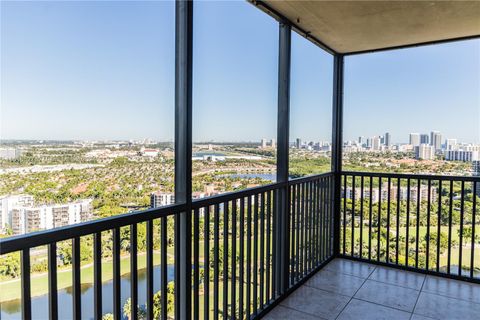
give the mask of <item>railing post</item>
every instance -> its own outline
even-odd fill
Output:
[[[176,215],[175,222],[175,319],[191,319],[191,235],[192,231],[191,224],[191,202],[192,136],[192,61],[193,3],[189,0],[176,0],[175,40],[175,203],[186,203],[186,211]]]
[[[277,217],[275,220],[275,225],[276,248],[274,248],[275,258],[275,286],[278,295],[284,293],[288,287],[289,271],[289,258],[288,245],[289,241],[288,210],[289,206],[288,191],[289,135],[290,82],[291,42],[291,27],[288,23],[280,22],[279,27],[279,59],[278,88],[277,139],[278,143],[277,152],[277,182],[286,184],[277,191],[276,201]]]
[[[343,88],[344,66],[344,56],[340,54],[336,54],[334,57],[333,95],[332,144],[332,159],[331,163],[334,176],[333,202],[334,214],[334,250],[333,252],[335,256],[339,254],[340,242],[340,208],[342,163],[343,131]]]

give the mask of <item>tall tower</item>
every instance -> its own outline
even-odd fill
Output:
[[[296,148],[299,149],[301,148],[302,144],[302,142],[300,138],[297,138],[296,141]]]
[[[420,134],[418,133],[410,133],[409,138],[409,144],[415,147],[420,145]]]
[[[391,144],[391,136],[389,132],[386,132],[384,136],[384,142],[385,146],[389,147]]]
[[[430,145],[431,145],[435,148],[436,152],[437,150],[441,150],[441,144],[442,136],[440,132],[438,131],[432,131],[430,134]]]

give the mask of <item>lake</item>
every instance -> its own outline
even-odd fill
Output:
[[[247,173],[243,174],[239,173],[240,174],[233,174],[219,175],[218,177],[240,178],[242,179],[255,178],[259,178],[264,180],[268,180],[274,182],[275,182],[276,178],[276,174],[268,173]]]
[[[82,319],[93,319],[94,294],[93,289],[93,284],[86,284],[81,287],[82,311]],[[72,319],[72,292],[71,287],[58,291],[59,319]],[[21,319],[21,300],[14,300],[7,302],[1,303],[0,307],[1,311],[0,316],[1,320]],[[32,319],[48,319],[48,295],[43,295],[32,298]],[[113,289],[112,280],[102,283],[103,313],[111,313],[113,309]],[[138,297],[140,305],[145,304],[146,300],[146,269],[138,270]],[[130,296],[130,273],[121,276],[121,301],[122,309],[125,302]],[[160,289],[160,265],[154,267],[154,294]],[[167,275],[168,283],[174,279],[174,265],[168,265],[167,270]]]

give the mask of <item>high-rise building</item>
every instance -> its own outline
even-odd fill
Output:
[[[302,142],[300,138],[297,138],[296,141],[296,148],[299,149],[302,147]]]
[[[416,159],[426,160],[430,160],[434,159],[435,152],[434,147],[427,144],[421,144],[415,148],[416,152]]]
[[[381,142],[380,137],[375,136],[375,137],[372,138],[372,149],[375,150],[380,150],[380,148]]]
[[[429,139],[429,135],[427,134],[421,134],[420,137],[420,144],[429,144],[430,140]]]
[[[358,138],[358,143],[361,147],[365,142],[365,138],[366,137],[360,136]]]
[[[6,227],[12,225],[12,212],[13,208],[20,206],[33,206],[34,202],[34,199],[32,195],[14,195],[10,196],[6,196],[0,197],[0,230],[5,230]]]
[[[12,208],[12,222],[11,226],[14,234],[22,234],[31,232],[65,226],[77,223],[88,221],[92,219],[92,199],[84,199],[72,203],[35,206],[20,206]]]
[[[478,151],[457,150],[446,150],[445,153],[445,159],[448,161],[456,161],[471,162],[480,160]]]
[[[477,160],[472,162],[472,172],[474,176],[479,176],[480,178],[480,160]],[[476,193],[480,198],[480,182],[477,182],[476,185]]]
[[[22,153],[22,150],[14,148],[0,148],[0,158],[10,160],[15,159],[20,157]]]
[[[391,136],[389,132],[386,132],[384,136],[384,142],[385,146],[389,147],[391,144]]]
[[[150,207],[152,208],[156,208],[168,205],[174,204],[175,202],[175,197],[173,193],[159,192],[155,192],[150,194]]]
[[[276,140],[275,139],[271,139],[271,140],[270,144],[272,148],[276,148]]]
[[[409,138],[409,144],[415,147],[419,146],[420,144],[420,134],[418,133],[410,133]]]
[[[261,138],[261,148],[266,148],[267,146],[267,139],[263,138],[262,140]]]
[[[457,145],[457,139],[446,139],[445,145],[445,149],[448,150],[455,150],[455,149]]]
[[[432,145],[434,147],[435,151],[443,149],[441,147],[441,143],[442,137],[441,133],[437,131],[432,131],[430,135],[430,145]]]

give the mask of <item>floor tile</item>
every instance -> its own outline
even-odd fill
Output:
[[[355,299],[353,299],[342,312],[337,319],[342,320],[405,320],[409,320],[412,315],[408,312],[402,311],[391,308],[368,302]]]
[[[416,314],[413,314],[410,320],[431,320],[435,318],[432,318]]]
[[[282,302],[281,305],[316,316],[327,319],[335,319],[348,302],[349,302],[350,298],[346,296],[328,292],[307,286],[302,286],[291,294],[291,295]]]
[[[398,309],[409,312],[412,312],[420,292],[413,289],[392,285],[371,280],[367,280],[354,297],[360,299],[371,302]]]
[[[262,319],[271,320],[316,320],[321,319],[323,318],[316,317],[296,310],[284,307],[280,305],[275,308]]]
[[[333,272],[328,270],[321,270],[308,281],[306,285],[327,291],[342,294],[352,297],[355,293],[361,286],[364,283],[365,279],[353,276],[340,273]]]
[[[480,304],[472,302],[424,292],[421,292],[418,302],[413,313],[436,319],[467,320],[478,320],[480,317]]]
[[[377,267],[374,272],[370,275],[369,279],[405,287],[412,288],[412,289],[421,290],[423,283],[425,279],[425,275],[417,273],[405,271],[397,269],[384,267]]]
[[[336,272],[355,276],[363,278],[368,278],[373,271],[375,270],[375,266],[364,263],[343,259],[335,259],[327,265],[324,269]]]
[[[449,297],[461,299],[475,302],[480,303],[480,284],[476,284],[450,279],[440,277],[428,276],[427,277],[422,291],[432,293],[448,296]]]

